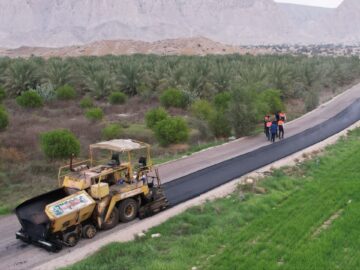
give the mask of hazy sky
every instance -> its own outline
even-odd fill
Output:
[[[273,0],[276,2],[289,3],[305,5],[313,6],[317,6],[331,8],[335,8],[339,6],[343,0]]]

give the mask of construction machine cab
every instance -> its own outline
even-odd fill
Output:
[[[109,166],[119,166],[121,164],[120,159],[120,153],[112,153],[112,155],[111,159],[108,163]]]
[[[129,139],[115,139],[117,140],[106,141],[90,145],[89,151],[90,153],[90,158],[76,163],[70,162],[70,165],[63,166],[59,170],[58,178],[60,187],[64,187],[70,190],[78,191],[90,188],[91,186],[100,182],[106,182],[110,186],[117,183],[122,180],[129,184],[137,181],[144,180],[144,176],[151,170],[152,166],[150,154],[150,145],[142,142]],[[139,153],[140,158],[138,164],[132,164],[136,160],[133,156],[135,152]]]

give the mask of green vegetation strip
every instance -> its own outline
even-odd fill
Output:
[[[194,267],[200,269],[360,269],[360,236],[358,229],[360,225],[360,172],[358,168],[358,162],[360,158],[360,130],[352,131],[348,138],[329,148],[325,155],[305,162],[297,167],[285,168],[275,171],[272,176],[261,182],[261,186],[268,191],[264,194],[246,193],[240,189],[227,198],[221,199],[193,208],[146,233],[146,236],[127,243],[113,243],[103,248],[93,256],[67,269],[190,269]],[[161,233],[161,238],[151,238],[152,233]]]

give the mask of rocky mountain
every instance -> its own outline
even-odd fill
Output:
[[[0,47],[38,46],[55,47],[84,44],[104,40],[131,39],[151,42],[164,39],[187,38],[202,36],[216,41],[230,44],[245,45],[293,43],[352,43],[360,41],[360,0],[346,0],[338,9],[330,9],[307,7],[276,3],[270,0],[122,0],[0,0]]]

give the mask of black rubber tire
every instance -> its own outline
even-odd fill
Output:
[[[79,239],[79,234],[75,232],[68,232],[70,233],[65,233],[63,237],[63,240],[67,246],[72,247],[73,247],[78,243]]]
[[[105,220],[102,225],[102,229],[104,230],[108,230],[114,228],[119,222],[119,213],[117,208],[115,207],[114,207],[109,219],[106,223]]]
[[[139,206],[137,201],[136,200],[132,198],[128,198],[121,202],[120,203],[118,207],[119,211],[119,217],[121,222],[129,222],[133,220],[137,217],[138,211]]]
[[[52,242],[53,246],[52,245],[51,252],[52,252],[56,253],[61,251],[63,247],[61,243],[57,242]]]
[[[91,239],[95,236],[97,232],[96,227],[92,224],[87,224],[83,226],[82,231],[82,237],[84,238]]]

